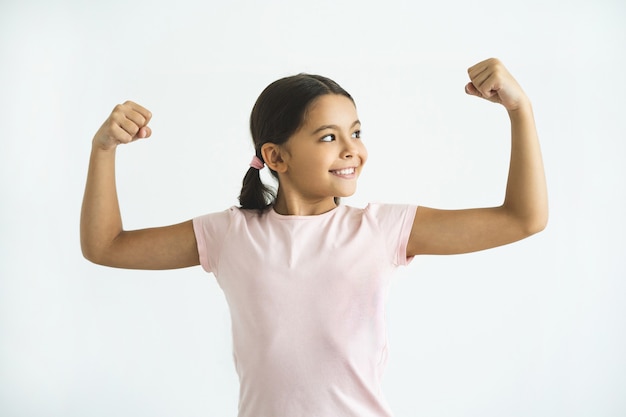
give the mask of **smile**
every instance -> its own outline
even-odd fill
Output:
[[[350,176],[354,174],[355,174],[355,168],[353,167],[349,168],[346,168],[338,170],[331,170],[330,172],[335,175],[342,176]]]

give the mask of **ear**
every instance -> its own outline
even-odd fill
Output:
[[[270,169],[279,173],[285,172],[287,169],[287,165],[283,157],[285,151],[282,146],[274,143],[265,143],[261,149],[261,154],[265,163]]]

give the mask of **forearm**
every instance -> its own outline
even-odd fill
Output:
[[[548,203],[547,190],[541,151],[530,102],[525,102],[515,110],[509,111],[509,115],[511,123],[511,158],[505,198],[503,208],[516,218],[527,233],[531,234],[543,230],[547,222],[548,216]]]
[[[94,262],[98,262],[98,260],[116,238],[122,232],[122,223],[116,188],[115,175],[115,147],[107,150],[103,150],[94,144],[91,153],[86,185],[82,206],[80,226],[81,248],[85,257]]]

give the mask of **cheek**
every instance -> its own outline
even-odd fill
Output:
[[[314,153],[310,153],[307,157],[300,160],[299,169],[304,174],[310,174],[312,175],[318,172],[322,169],[327,166],[329,162],[323,158],[322,158]]]

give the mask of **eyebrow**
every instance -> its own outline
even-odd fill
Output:
[[[339,127],[336,125],[325,125],[321,126],[311,133],[314,134],[315,134],[327,129],[330,129],[339,130]],[[362,123],[358,120],[357,120],[355,121],[354,121],[350,127],[350,128],[354,128],[357,124],[358,125]]]

